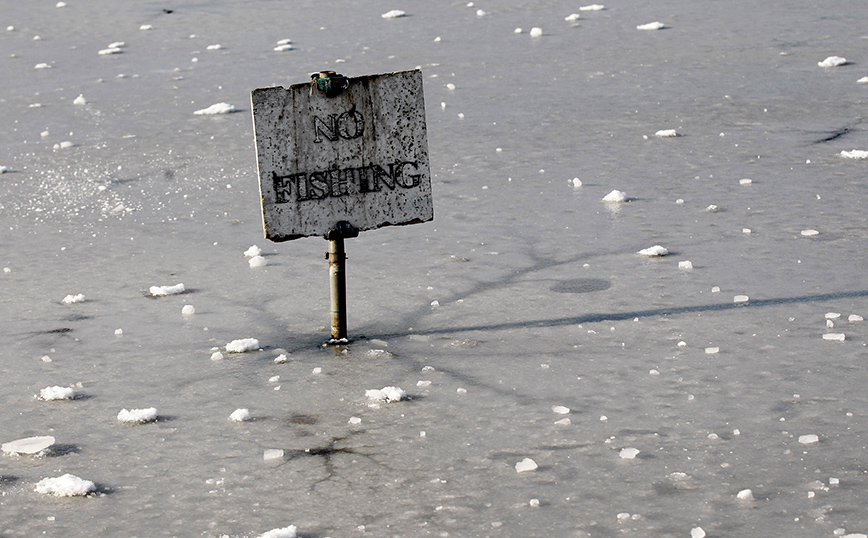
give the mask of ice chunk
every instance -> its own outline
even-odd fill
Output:
[[[805,434],[807,435],[802,435],[798,437],[798,442],[802,444],[811,444],[818,443],[819,439],[818,435],[814,434]]]
[[[214,352],[213,352],[210,358],[213,361],[218,361],[223,359],[224,357],[222,353],[218,351]]]
[[[245,352],[259,349],[260,345],[258,340],[254,338],[245,338],[241,339],[237,339],[230,342],[225,346],[226,351],[230,353],[243,353]]]
[[[195,307],[192,305],[184,305],[182,309],[182,315],[186,316],[190,316],[194,314],[195,314]]]
[[[483,17],[487,15],[487,14],[488,13],[481,9],[479,9],[476,11],[476,15],[479,17]]]
[[[286,527],[273,529],[261,535],[259,538],[297,538],[296,527],[295,525],[291,525]]]
[[[719,353],[720,349],[719,347],[706,347],[705,349],[705,353],[708,354],[715,354]]]
[[[24,438],[4,443],[0,446],[0,450],[8,454],[21,454],[36,455],[44,453],[56,442],[54,436],[37,436],[33,437]]]
[[[281,354],[272,361],[276,364],[283,364],[287,362],[288,360],[287,356],[285,354]]]
[[[672,129],[666,129],[662,130],[658,130],[655,134],[656,137],[666,138],[667,137],[679,137],[680,135],[676,130]]]
[[[693,265],[691,261],[687,260],[683,261],[678,262],[678,268],[681,269],[690,270],[688,269],[693,269]]]
[[[571,423],[570,417],[569,419],[568,417],[555,421],[554,423],[557,425],[570,425]]]
[[[377,358],[383,358],[387,359],[389,358],[393,358],[393,354],[385,350],[381,349],[372,349],[365,352],[365,357],[374,359]]]
[[[158,297],[179,294],[183,293],[185,290],[184,283],[180,283],[170,286],[151,286],[149,289],[149,293],[154,297]]]
[[[837,56],[830,56],[820,62],[818,62],[818,66],[823,67],[835,67],[843,65],[847,63],[847,61],[845,58]]]
[[[362,419],[358,417],[352,416],[354,417],[350,417],[350,418],[348,421],[349,424],[358,424],[362,422]]]
[[[397,10],[392,10],[382,14],[381,17],[385,19],[391,19],[403,17],[407,16],[404,11],[395,9]]]
[[[262,249],[256,245],[252,245],[244,252],[244,256],[251,258],[261,256],[262,252]]]
[[[282,52],[289,51],[293,50],[293,45],[287,43],[285,44],[281,44],[274,47],[273,50],[277,52]]]
[[[149,24],[142,24],[141,26],[140,24],[139,30],[146,31],[152,30],[153,28],[153,26]]]
[[[602,198],[602,201],[609,203],[618,203],[625,202],[629,200],[629,198],[626,193],[618,190],[614,190]]]
[[[740,500],[750,501],[754,500],[754,497],[751,489],[744,489],[740,491],[739,491],[736,497]]]
[[[39,63],[34,66],[35,69],[50,69],[52,66],[50,64],[46,63]]]
[[[622,459],[626,459],[630,460],[635,459],[640,452],[637,448],[627,447],[620,450],[619,455]]]
[[[844,333],[827,333],[823,335],[823,339],[830,341],[839,341],[841,342],[845,341],[846,337]]]
[[[265,267],[268,263],[266,258],[258,255],[253,257],[248,260],[249,266],[251,268],[258,268]]]
[[[814,229],[808,229],[800,232],[802,236],[808,237],[812,237],[820,234],[819,233],[818,231]]]
[[[533,459],[529,458],[524,458],[523,460],[515,464],[516,471],[520,473],[522,472],[535,471],[538,467],[537,463]]]
[[[868,159],[868,151],[862,150],[855,150],[850,151],[842,150],[840,154],[841,157],[860,160]]]
[[[700,527],[693,527],[690,532],[691,538],[705,538],[706,534],[704,530]]]
[[[573,22],[578,20],[580,19],[580,15],[576,13],[574,13],[565,17],[565,21],[569,22]]]
[[[118,413],[117,418],[119,421],[127,423],[146,423],[155,421],[158,416],[157,409],[152,407],[151,408],[133,409],[129,410],[123,409]]]
[[[265,449],[263,455],[263,459],[267,461],[270,460],[283,458],[284,454],[284,450],[280,449]]]
[[[206,48],[206,50],[220,50],[224,48],[221,44],[211,44],[213,45],[208,45]]]
[[[856,314],[852,314],[848,316],[848,321],[853,322],[859,322],[864,320],[865,319],[861,316]]]
[[[659,245],[655,245],[645,249],[640,250],[638,253],[641,255],[651,257],[656,257],[665,256],[669,254],[669,250]]]
[[[824,317],[829,320],[839,319],[841,316],[841,314],[837,312],[827,312]]]
[[[83,294],[71,295],[71,294],[66,296],[62,299],[62,303],[67,304],[81,303],[85,301],[85,297]]]
[[[73,100],[73,104],[76,105],[82,106],[87,104],[87,101],[81,93],[78,97]]]
[[[74,399],[76,395],[74,389],[70,387],[50,386],[40,390],[40,393],[38,399],[46,401],[55,400]]]
[[[745,295],[735,295],[733,299],[734,304],[735,303],[745,303],[749,302],[749,296]]]
[[[58,496],[59,497],[84,496],[96,490],[95,484],[91,481],[83,479],[71,474],[65,474],[59,477],[42,479],[35,485],[35,491],[42,494]]]
[[[597,4],[593,4],[591,5],[583,6],[578,9],[581,11],[600,11],[605,9],[604,5]]]
[[[583,183],[582,182],[578,177],[576,177],[572,179],[571,182],[574,188],[577,188],[582,187]]]
[[[744,178],[739,180],[739,184],[742,185],[748,185],[752,184],[753,180],[748,178]]]
[[[868,84],[868,76],[864,76],[866,77],[862,77],[856,81],[858,82],[856,83],[863,84]]]
[[[376,389],[366,390],[365,394],[368,399],[390,402],[395,402],[407,400],[407,393],[398,387],[392,386],[388,386],[381,389]]]
[[[226,114],[236,112],[235,106],[224,102],[220,102],[212,105],[206,108],[195,111],[194,114],[199,115],[215,115]]]
[[[557,406],[552,406],[552,411],[557,414],[569,414],[570,412],[570,408],[564,406],[556,405]]]
[[[715,213],[719,212],[720,208],[716,205],[714,204],[710,204],[710,205],[706,207],[705,211],[711,213]]]
[[[639,24],[636,28],[640,30],[660,30],[665,28],[664,24],[658,21],[649,23],[640,25]]]
[[[252,419],[249,409],[245,408],[239,408],[232,412],[229,417],[230,420],[238,422],[249,421]]]
[[[533,27],[530,31],[530,36],[535,38],[540,37],[543,35],[543,31],[541,28],[537,27]]]

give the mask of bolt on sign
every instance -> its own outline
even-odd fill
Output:
[[[405,225],[433,220],[422,76],[419,70],[347,78],[329,71],[313,75],[310,83],[253,90],[251,96],[265,236],[272,241],[284,241],[309,236],[326,235],[341,222],[361,231],[392,225]]]

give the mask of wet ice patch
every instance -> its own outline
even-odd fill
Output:
[[[613,190],[601,199],[603,202],[612,203],[620,203],[624,202],[629,201],[629,198],[625,192],[617,190]]]
[[[141,424],[155,421],[158,416],[157,409],[152,407],[151,408],[133,409],[128,410],[123,408],[118,414],[116,419],[121,422],[133,424]]]
[[[75,390],[71,387],[51,386],[41,389],[37,399],[45,401],[64,400],[74,399],[76,396]]]
[[[184,293],[185,288],[183,283],[179,283],[175,285],[163,286],[151,286],[149,289],[149,293],[154,297],[159,297]]]
[[[818,66],[826,68],[829,67],[835,67],[847,64],[847,61],[845,58],[837,56],[830,56],[822,61],[818,62]]]
[[[859,160],[863,160],[868,159],[868,151],[862,150],[855,150],[850,151],[842,150],[839,156],[846,158]]]
[[[368,399],[377,401],[396,402],[408,399],[408,397],[405,391],[398,387],[392,386],[388,386],[381,389],[376,389],[366,390],[365,394]]]
[[[85,301],[85,296],[82,294],[71,295],[71,294],[64,297],[61,302],[64,304],[71,304],[80,303]]]
[[[0,445],[0,450],[5,453],[12,455],[16,454],[37,455],[41,455],[47,453],[50,448],[55,442],[54,436],[35,436],[11,441]]]
[[[226,351],[230,353],[242,353],[259,349],[260,345],[258,340],[254,338],[244,338],[242,339],[237,339],[230,342],[225,346]]]
[[[392,10],[382,14],[381,17],[385,19],[393,19],[407,16],[404,11],[395,9],[397,10]]]
[[[276,528],[269,531],[259,536],[259,538],[297,538],[297,528],[295,525],[291,525],[283,528]]]
[[[519,462],[515,463],[515,468],[516,472],[520,473],[524,472],[535,471],[538,467],[537,463],[533,459],[529,458],[525,458]]]
[[[199,115],[214,115],[227,114],[232,113],[237,111],[235,106],[225,102],[221,102],[212,105],[206,108],[195,111],[194,114]]]
[[[660,245],[655,245],[638,251],[638,254],[649,257],[660,257],[668,255],[669,253],[668,249]]]
[[[636,27],[638,30],[660,30],[665,28],[665,25],[658,21],[649,23],[640,25]]]
[[[71,474],[66,474],[55,478],[45,478],[39,481],[35,486],[35,491],[41,494],[50,495],[61,497],[84,496],[96,490],[95,484],[91,481],[83,479]]]

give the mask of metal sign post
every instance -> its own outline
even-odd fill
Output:
[[[328,71],[312,74],[310,83],[254,90],[251,95],[265,237],[276,242],[319,235],[330,241],[328,254],[330,279],[332,343],[345,342],[347,337],[345,261],[344,239],[358,236],[359,232],[385,226],[413,224],[433,220],[433,215],[421,71],[415,70],[350,78]]]

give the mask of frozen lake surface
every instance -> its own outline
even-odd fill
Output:
[[[103,2],[27,0],[4,5],[0,35],[2,77],[0,146],[0,443],[31,447],[30,437],[55,438],[50,450],[36,454],[0,453],[0,536],[254,537],[295,525],[300,537],[730,536],[855,537],[867,535],[868,443],[866,217],[868,49],[863,0],[818,3],[734,0],[613,1],[598,11],[565,1],[433,2]],[[433,223],[371,231],[347,242],[350,345],[328,348],[328,271],[319,237],[277,244],[263,240],[249,95],[254,88],[304,82],[312,71],[331,69],[350,76],[418,68],[424,75],[435,217]],[[255,244],[267,264],[252,268],[245,253]],[[615,190],[627,200],[603,202]]]

